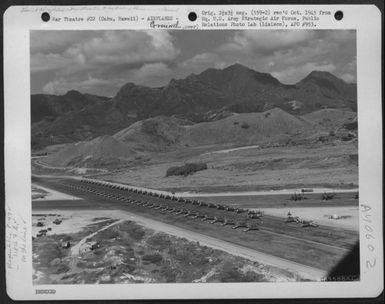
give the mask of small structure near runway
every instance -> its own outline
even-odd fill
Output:
[[[82,255],[87,253],[98,248],[100,248],[100,242],[94,241],[89,241],[91,242],[87,242],[81,245],[79,249],[79,253]]]

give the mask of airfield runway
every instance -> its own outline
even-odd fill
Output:
[[[33,182],[44,187],[82,198],[82,200],[49,200],[33,201],[32,207],[33,211],[54,209],[59,210],[120,210],[126,213],[130,219],[152,228],[192,240],[198,241],[202,244],[229,252],[233,254],[293,271],[312,280],[322,279],[349,251],[358,241],[358,233],[354,231],[324,226],[314,227],[303,227],[295,223],[284,223],[281,217],[265,216],[259,219],[250,219],[245,212],[226,211],[212,206],[204,206],[194,205],[191,200],[183,202],[141,193],[128,192],[124,190],[107,188],[99,185],[82,183],[80,180],[60,178],[38,178],[34,177]],[[247,227],[232,229],[236,223],[259,228],[244,233]],[[190,216],[184,216],[177,211],[189,212]],[[224,226],[222,220],[228,220],[231,224]],[[214,216],[220,221],[211,223]],[[141,206],[145,202],[149,206]],[[203,216],[211,220],[204,220]]]

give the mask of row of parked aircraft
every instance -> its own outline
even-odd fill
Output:
[[[62,183],[65,185],[77,190],[90,192],[100,196],[121,201],[126,203],[151,209],[158,210],[163,213],[173,213],[177,215],[208,222],[212,224],[219,223],[223,226],[230,225],[232,229],[243,228],[244,233],[252,230],[259,230],[257,223],[249,223],[244,220],[239,220],[231,218],[216,216],[205,212],[201,212],[182,207],[182,208],[173,206],[168,204],[147,201],[138,199],[134,199],[118,193],[105,191],[101,189],[73,184]],[[260,219],[263,215],[262,211],[257,211],[230,207],[224,205],[208,203],[196,200],[192,200],[164,194],[155,193],[160,198],[173,200],[178,202],[211,208],[238,213],[246,213],[248,219]],[[83,179],[82,182],[88,184],[94,184],[114,189],[117,189],[130,192],[134,192],[134,189],[127,186],[121,186],[106,182],[97,181],[98,183],[88,181]],[[135,191],[135,193],[139,193],[148,195],[155,194],[146,190],[144,194],[142,189],[141,192]]]
[[[259,210],[251,210],[229,206],[221,204],[217,204],[184,198],[175,196],[165,192],[159,191],[152,191],[138,188],[126,185],[120,185],[104,181],[89,179],[82,179],[81,182],[89,184],[92,184],[109,188],[114,189],[135,193],[157,197],[164,199],[181,202],[181,203],[190,204],[202,207],[215,208],[219,210],[224,210],[238,214],[247,212],[247,216],[251,219],[258,219],[263,216],[263,212]]]

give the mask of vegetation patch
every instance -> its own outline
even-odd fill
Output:
[[[117,226],[117,230],[121,232],[124,232],[128,234],[128,236],[136,241],[139,241],[143,239],[146,233],[145,229],[142,227],[133,223],[129,223],[131,224],[121,224]]]
[[[167,171],[166,173],[166,177],[171,176],[178,176],[182,175],[183,176],[187,176],[199,171],[205,170],[208,168],[206,163],[186,163],[185,165],[179,166],[170,167]]]
[[[143,263],[147,264],[151,263],[156,265],[161,263],[163,259],[161,255],[159,254],[147,254],[143,256],[142,255],[142,259]]]
[[[358,126],[358,122],[356,121],[354,122],[344,124],[345,129],[350,130],[357,130]]]
[[[148,238],[146,243],[158,249],[165,249],[171,247],[171,242],[168,235],[167,235],[163,233],[156,233]]]

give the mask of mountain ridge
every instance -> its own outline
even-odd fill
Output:
[[[275,108],[279,108],[291,114],[302,115],[326,108],[349,109],[356,111],[356,85],[347,83],[329,72],[315,71],[308,74],[304,79],[293,85],[282,84],[279,80],[267,73],[261,73],[240,64],[235,64],[222,69],[209,68],[199,74],[192,74],[182,79],[172,79],[166,86],[155,88],[142,86],[129,82],[122,86],[115,96],[111,98],[85,94],[72,90],[63,95],[47,95],[41,94],[31,95],[32,137],[34,147],[44,146],[50,143],[70,142],[76,140],[84,140],[107,134],[113,134],[135,122],[160,115],[169,116],[176,116],[181,119],[189,120],[193,117],[192,123],[202,121],[208,117],[219,117],[215,113],[237,113],[262,112]]]

